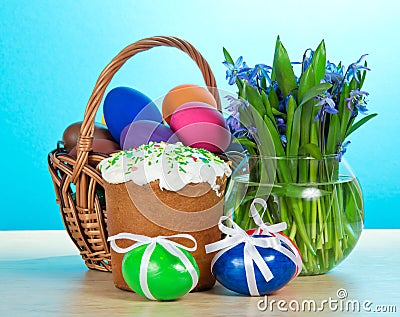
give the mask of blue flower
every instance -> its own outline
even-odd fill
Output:
[[[327,91],[326,93],[318,96],[315,98],[320,101],[314,106],[321,107],[321,108],[318,112],[316,117],[315,117],[314,121],[323,120],[323,116],[324,112],[331,114],[336,114],[339,112],[338,111],[335,107],[335,103],[332,98],[332,97]]]
[[[275,118],[279,133],[281,134],[285,133],[286,129],[286,124],[283,118],[276,117],[278,118]]]
[[[249,85],[255,88],[258,88],[256,78],[253,78],[251,72],[251,68],[246,68],[238,72],[237,78],[238,78],[242,80],[246,80]]]
[[[248,135],[254,139],[255,140],[259,139],[258,138],[257,132],[257,128],[252,126],[246,126],[248,127],[244,127],[247,129],[248,133]]]
[[[228,95],[224,97],[229,101],[230,104],[224,108],[228,111],[231,112],[233,117],[237,117],[239,113],[239,108],[240,106],[243,110],[244,109],[249,105],[248,101],[240,98],[236,98],[232,96]]]
[[[360,105],[356,106],[356,108],[358,111],[360,113],[364,115],[368,115],[368,110],[366,106],[364,105]]]
[[[231,115],[226,119],[226,122],[227,126],[232,134],[233,134],[238,131],[242,128],[242,126],[239,119]]]
[[[247,137],[248,135],[248,130],[246,128],[242,128],[232,133],[235,138]]]
[[[339,73],[339,74],[343,75],[344,66],[338,67],[340,66],[336,66],[336,64],[331,62],[328,59],[326,67],[326,71],[329,72]]]
[[[287,138],[285,134],[281,134],[283,135],[280,135],[280,139],[282,143],[283,146],[286,146],[287,142]]]
[[[269,75],[272,69],[273,68],[269,66],[264,64],[256,64],[254,68],[252,70],[250,75],[250,79],[253,80],[257,77],[260,79],[264,77],[269,83],[271,86],[271,79]]]
[[[238,130],[233,131],[231,130],[232,135],[236,138],[240,138],[245,137],[243,138],[248,138],[251,140],[255,141],[258,137],[257,133],[257,129],[254,127],[249,127],[251,126],[243,127],[241,124],[240,127]],[[229,119],[228,117],[227,121]],[[238,120],[237,118],[236,120]]]
[[[245,62],[243,62],[243,58],[241,55],[236,61],[234,65],[230,64],[229,62],[225,61],[223,63],[228,69],[226,72],[226,79],[230,78],[229,79],[229,85],[233,85],[235,83],[239,73],[244,71],[251,70],[247,66]]]
[[[278,93],[279,88],[278,83],[275,79],[274,82],[273,80],[269,89],[274,89],[276,93],[277,92]]]
[[[228,95],[224,97],[231,103],[225,108],[225,109],[232,113],[226,120],[226,124],[232,135],[236,138],[244,137],[248,137],[249,136],[249,132],[247,128],[242,125],[239,118],[239,108],[240,106],[243,110],[244,109],[249,106],[248,101],[247,101],[240,98],[236,98],[232,96]]]
[[[362,114],[366,115],[368,111],[365,104],[366,104],[365,97],[369,95],[369,93],[365,91],[360,91],[358,88],[350,91],[350,94],[348,98],[345,98],[345,101],[347,101],[347,107],[350,111],[359,112]],[[355,105],[354,106],[354,111],[351,107],[351,104]]]
[[[292,96],[294,95],[290,94],[283,99],[279,98],[281,96],[278,96],[279,100],[279,105],[278,110],[281,112],[287,112],[288,104],[290,97],[294,97]]]
[[[328,61],[327,60],[326,70],[324,78],[325,82],[332,83],[339,83],[341,82],[343,78],[343,74],[344,68],[343,66],[341,67],[336,66],[335,64]]]
[[[338,144],[338,161],[341,162],[343,155],[346,153],[348,145],[352,142],[348,141],[346,141],[346,142],[342,144],[340,141]]]
[[[280,138],[283,146],[285,146],[287,142],[286,131],[286,124],[283,118],[276,117],[278,118],[275,118],[278,129],[279,135],[280,133]]]
[[[361,64],[365,59],[368,54],[365,54],[361,56],[357,62],[353,63],[348,67],[347,71],[347,75],[346,77],[348,81],[352,75],[353,77],[357,83],[360,83],[358,72],[362,70],[369,71],[371,69]]]

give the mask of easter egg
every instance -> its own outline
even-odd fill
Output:
[[[117,152],[121,150],[119,144],[113,141],[106,139],[93,139],[92,146],[92,152],[94,152],[108,155],[114,152]],[[76,158],[77,154],[77,151],[76,146],[68,153],[75,158]]]
[[[167,251],[162,245],[156,244],[155,248],[151,254],[147,268],[145,272],[148,290],[155,299],[160,300],[173,300],[183,296],[189,292],[192,288],[193,281],[188,269],[184,264],[181,259]],[[122,262],[122,273],[125,280],[128,285],[133,291],[142,296],[146,297],[140,277],[140,273],[141,263],[143,259],[143,255],[148,245],[141,245],[126,253]],[[196,262],[192,255],[187,251],[180,248],[195,269],[199,276],[199,270]]]
[[[180,106],[188,102],[202,102],[210,105],[216,108],[217,107],[217,103],[213,95],[205,88],[197,85],[190,84],[180,85],[170,90],[166,95],[163,100],[162,105],[162,113],[164,119],[169,125],[172,113]]]
[[[134,89],[127,87],[118,87],[111,90],[107,95],[104,101],[103,111],[105,121],[110,132],[114,139],[119,142],[121,133],[124,128],[134,120],[150,120],[160,122],[162,122],[161,114],[156,105],[146,96],[142,93]]]
[[[272,235],[275,236],[281,240],[281,244],[286,248],[290,250],[295,256],[298,262],[300,263],[302,262],[301,253],[297,245],[287,236],[281,232],[277,232]],[[264,235],[264,233],[262,229],[257,228],[254,228],[246,230],[246,233],[251,236],[255,236]],[[296,277],[300,274],[300,267],[296,265],[296,270],[294,275],[293,275],[292,279]],[[272,236],[268,232],[267,236]]]
[[[200,102],[189,102],[178,107],[172,115],[170,123],[171,129],[176,133],[178,137],[184,145],[196,148],[203,148],[212,152],[222,152],[230,145],[231,135],[226,127],[224,119],[221,113],[213,107],[207,104]]]
[[[174,133],[172,130],[163,124],[158,122],[147,120],[139,120],[133,122],[125,127],[121,133],[120,142],[120,147],[124,150],[139,146],[143,144],[147,144],[150,142],[162,142],[175,143],[179,141],[178,137]]]
[[[72,148],[76,146],[78,138],[79,138],[82,121],[78,122],[77,122],[70,125],[65,129],[63,133],[62,140],[64,144],[64,147],[67,152],[71,152]],[[95,123],[94,128],[94,139],[101,139],[114,140],[114,139],[111,135],[106,126],[103,125],[98,123]]]
[[[225,287],[233,291],[241,294],[250,295],[248,283],[246,276],[244,261],[244,243],[240,243],[234,247],[227,250],[218,257],[214,263],[212,271],[217,280]],[[255,279],[258,291],[261,296],[273,293],[285,286],[292,278],[296,271],[296,264],[284,254],[272,248],[264,248],[257,246],[255,247],[268,266],[274,276],[271,280],[267,282],[261,273],[258,267],[253,263],[254,267]],[[263,239],[263,236],[252,236],[255,238]]]

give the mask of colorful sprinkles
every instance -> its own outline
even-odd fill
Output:
[[[225,176],[229,177],[231,174],[230,166],[214,154],[206,150],[188,147],[183,145],[182,143],[170,144],[163,142],[159,143],[151,142],[151,143],[127,150],[112,154],[111,157],[104,159],[100,164],[103,178],[109,183],[118,184],[132,181],[139,185],[143,185],[158,180],[160,188],[175,191],[182,189],[186,184],[195,183],[208,182],[218,196],[223,195],[220,191],[220,187],[217,183],[217,178]],[[206,166],[206,171],[202,168]]]
[[[150,165],[151,167],[153,158],[157,164],[160,158],[165,159],[169,164],[170,169],[166,172],[171,175],[171,170],[174,169],[174,163],[176,163],[179,171],[183,173],[187,172],[184,167],[190,163],[196,163],[205,164],[209,166],[211,162],[215,164],[224,164],[226,163],[214,154],[204,149],[192,148],[178,143],[174,146],[168,147],[170,144],[163,142],[159,143],[152,142],[128,150],[124,150],[113,154],[108,160],[105,169],[109,169],[112,166],[118,164],[121,157],[125,157],[134,160],[127,165],[127,172],[124,174],[130,174],[130,173],[138,170],[137,164],[146,160],[149,167]]]

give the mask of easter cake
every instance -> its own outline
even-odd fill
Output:
[[[118,152],[100,162],[99,167],[104,180],[108,216],[107,229],[110,236],[123,232],[145,235],[150,237],[171,235],[179,233],[189,233],[197,240],[198,248],[193,253],[200,270],[200,279],[194,291],[206,290],[210,288],[216,283],[210,268],[213,255],[205,253],[204,245],[220,240],[220,232],[217,226],[218,220],[223,212],[223,199],[227,178],[232,174],[228,163],[223,161],[216,155],[204,149],[185,146],[181,143],[170,144],[165,142],[151,142],[134,148]],[[130,290],[122,275],[121,266],[123,255],[111,250],[111,254],[114,283],[118,288]],[[120,241],[120,247],[127,247],[133,243],[130,241]]]

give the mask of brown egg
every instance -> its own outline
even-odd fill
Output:
[[[114,152],[117,152],[121,150],[119,144],[113,141],[106,139],[93,139],[92,148],[94,153],[95,152],[104,154],[108,155]],[[75,158],[76,158],[77,152],[76,147],[77,146],[73,147],[69,154]]]
[[[76,146],[78,138],[80,134],[80,132],[82,121],[80,121],[72,124],[66,128],[64,132],[62,138],[63,143],[64,141],[64,146],[65,150],[69,152]],[[96,123],[95,122],[94,133],[94,139],[104,139],[108,140],[115,141],[109,132],[106,126],[102,124]]]
[[[176,87],[170,90],[165,96],[162,103],[162,114],[165,121],[166,121],[169,125],[172,113],[180,106],[186,103],[191,102],[202,102],[217,108],[217,103],[215,99],[211,93],[205,88],[200,86],[189,84],[184,84]]]

